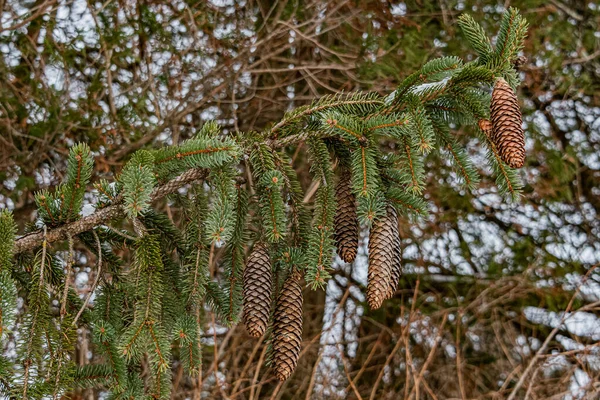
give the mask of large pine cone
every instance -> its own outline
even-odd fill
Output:
[[[292,374],[296,367],[301,349],[302,333],[302,309],[303,299],[301,283],[301,274],[294,270],[286,280],[278,297],[274,314],[273,331],[273,364],[277,378],[281,381],[285,380]]]
[[[246,328],[249,334],[254,337],[258,337],[264,334],[268,325],[270,310],[272,291],[272,283],[271,262],[267,246],[263,243],[256,243],[248,259],[243,276],[243,317]]]
[[[497,80],[493,90],[490,108],[492,128],[492,134],[490,138],[498,150],[501,159],[513,168],[520,168],[524,165],[525,157],[525,141],[524,132],[522,126],[522,117],[518,102],[516,95],[512,89],[504,79],[501,78]]]
[[[397,253],[394,245],[398,234],[397,225],[397,217],[395,212],[391,213],[389,206],[385,216],[375,221],[370,231],[369,246],[369,255],[368,280],[366,294],[367,301],[371,309],[376,309],[380,307],[390,291],[394,266],[397,259]]]
[[[351,175],[348,171],[343,171],[336,188],[337,208],[334,219],[335,233],[335,238],[338,254],[344,262],[350,263],[354,261],[357,254],[359,234],[359,230],[357,218],[356,201],[351,186]]]
[[[396,211],[394,207],[388,206],[387,210],[388,218],[391,218],[394,222],[392,225],[392,234],[394,255],[394,259],[389,288],[386,298],[392,298],[396,291],[398,286],[399,280],[402,274],[402,255],[401,242],[398,227],[398,219]]]

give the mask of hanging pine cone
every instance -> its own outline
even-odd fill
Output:
[[[490,110],[491,114],[492,134],[490,138],[496,147],[501,158],[505,162],[512,168],[520,168],[524,165],[525,155],[525,143],[524,132],[522,126],[522,118],[517,98],[513,90],[503,78],[497,80],[493,90]]]
[[[359,231],[357,218],[356,203],[355,197],[351,189],[351,174],[347,171],[343,171],[336,188],[337,208],[334,219],[335,233],[335,238],[338,254],[344,262],[350,263],[354,261],[357,253]]]
[[[272,290],[271,262],[267,246],[263,243],[256,243],[248,259],[243,275],[243,317],[246,328],[249,334],[254,337],[259,337],[265,333],[269,319]]]
[[[273,364],[277,378],[281,381],[285,380],[292,374],[296,367],[301,349],[302,331],[303,318],[302,317],[302,309],[303,299],[301,283],[301,276],[299,272],[293,271],[286,280],[278,297],[274,314],[272,347],[273,351]]]
[[[480,119],[478,122],[478,124],[479,128],[483,131],[486,136],[490,137],[492,133],[492,125],[490,120],[486,119]]]
[[[394,230],[397,237],[397,218],[395,214],[390,212],[389,207],[386,212],[386,216],[376,220],[371,228],[369,242],[369,255],[368,280],[366,294],[367,301],[371,309],[376,309],[380,307],[390,291],[393,271],[397,255],[394,246],[395,239]]]
[[[386,298],[392,298],[396,292],[400,278],[402,274],[402,255],[401,242],[398,227],[398,219],[396,211],[394,207],[388,205],[387,210],[388,218],[393,220],[392,228],[393,250],[394,254],[393,265],[389,288]]]
[[[528,59],[523,54],[515,59],[514,59],[512,63],[513,64],[513,68],[518,71],[521,67],[527,63]]]

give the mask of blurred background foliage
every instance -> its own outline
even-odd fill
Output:
[[[523,82],[519,90],[527,136],[527,162],[521,173],[525,186],[521,201],[507,204],[498,194],[473,131],[457,128],[454,133],[467,148],[485,178],[473,194],[460,189],[447,159],[427,158],[429,218],[401,223],[405,268],[398,295],[374,313],[365,306],[366,262],[365,247],[353,266],[337,262],[326,291],[305,291],[303,352],[295,375],[279,385],[262,365],[267,350],[262,341],[250,340],[242,328],[227,329],[206,321],[203,398],[282,398],[442,399],[451,398],[598,398],[600,389],[599,319],[600,275],[594,270],[600,258],[600,6],[594,2],[562,0],[478,1],[415,1],[399,2],[367,0],[304,1],[126,1],[5,0],[0,5],[0,206],[12,209],[21,228],[35,219],[33,192],[61,183],[69,148],[79,141],[89,143],[96,160],[93,180],[113,178],[136,149],[180,142],[196,133],[206,120],[216,120],[228,133],[267,129],[290,109],[332,92],[366,90],[388,95],[402,79],[432,58],[448,54],[473,59],[457,26],[457,16],[467,11],[491,34],[508,6],[518,7],[531,25],[523,54],[528,59],[518,66]],[[87,294],[90,266],[80,261],[72,276],[82,295]],[[174,399],[189,398],[193,383],[174,371]],[[304,189],[311,183],[305,151],[300,147],[294,156],[296,171],[304,171]],[[179,204],[167,201],[162,205],[174,221],[182,218]],[[83,331],[78,346],[83,365],[90,361],[85,351],[89,339]],[[89,391],[74,393],[72,398],[97,398],[100,394]]]

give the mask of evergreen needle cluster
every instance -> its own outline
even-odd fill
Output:
[[[488,161],[496,175],[499,192],[516,199],[521,185],[516,171],[503,162],[490,138],[477,127],[480,120],[489,118],[491,88],[500,77],[514,89],[520,81],[512,66],[522,47],[528,24],[513,8],[504,15],[494,47],[481,27],[466,14],[458,22],[478,58],[468,64],[453,56],[432,60],[404,79],[391,95],[356,93],[328,96],[289,112],[265,132],[234,135],[223,134],[216,123],[207,123],[193,139],[157,150],[139,150],[129,159],[115,182],[99,181],[88,194],[94,161],[88,145],[78,144],[70,149],[65,182],[52,191],[42,191],[35,196],[38,212],[36,227],[45,233],[32,251],[13,255],[17,228],[9,211],[0,212],[0,338],[16,341],[16,354],[0,358],[0,390],[12,398],[59,398],[77,387],[104,387],[111,398],[170,398],[172,365],[179,363],[190,376],[201,372],[202,320],[209,309],[228,327],[240,320],[246,285],[257,285],[244,270],[250,249],[255,242],[257,268],[270,268],[268,292],[259,286],[249,296],[262,300],[261,321],[277,316],[275,351],[282,348],[286,312],[273,303],[284,304],[301,317],[302,295],[296,289],[301,276],[312,289],[325,287],[336,248],[336,187],[341,170],[346,180],[346,231],[358,232],[348,215],[367,228],[396,214],[420,217],[427,214],[426,187],[426,157],[439,156],[449,161],[465,190],[477,188],[480,173],[453,132],[459,126],[472,126],[488,153]],[[69,285],[68,273],[80,246],[95,255],[93,298],[80,299]],[[175,224],[152,206],[157,193],[175,193],[185,174],[198,169],[205,171],[202,182],[173,196],[184,212],[183,222]],[[303,189],[287,151],[304,142],[311,164],[312,185]],[[94,364],[76,368],[73,355],[78,327],[92,332]],[[288,377],[297,361],[297,345],[290,364],[286,355],[274,354],[279,376]],[[121,221],[100,220],[84,232],[75,229],[111,207],[118,211],[107,217],[121,216]],[[66,229],[68,251],[45,239],[54,229]],[[87,217],[80,216],[85,195],[95,196],[96,213]],[[302,331],[290,332],[298,343]],[[23,298],[23,307],[17,308],[17,297]],[[294,299],[280,297],[293,292]],[[389,295],[387,285],[380,296]],[[348,260],[356,254],[349,248]]]

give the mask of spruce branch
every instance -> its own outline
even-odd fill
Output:
[[[91,230],[97,226],[114,219],[123,218],[125,214],[122,197],[118,197],[115,201],[113,205],[99,209],[91,215],[82,218],[78,220],[53,229],[48,230],[46,238],[47,243],[51,243],[67,239],[68,234],[75,236],[81,233]],[[208,171],[200,168],[195,168],[187,171],[166,183],[155,188],[150,196],[151,201],[157,200],[175,192],[179,189],[187,184],[206,178],[208,175]],[[22,236],[15,240],[13,254],[19,254],[28,251],[40,246],[44,240],[44,236],[43,232],[38,230]]]
[[[312,130],[306,129],[298,133],[276,139],[267,139],[264,143],[268,146],[273,149],[278,149],[294,145],[300,143],[304,142],[310,138],[325,138],[336,137],[335,133],[328,131]]]
[[[269,242],[275,243],[282,239],[286,232],[286,226],[285,205],[282,196],[281,190],[283,182],[283,177],[280,171],[276,170],[272,170],[265,173],[260,179],[258,184],[260,199],[260,210],[264,227],[264,233]]]
[[[393,114],[389,114],[385,116],[378,116],[367,120],[367,125],[366,129],[368,132],[375,131],[386,131],[390,130],[398,136],[398,131],[402,132],[401,127],[408,124],[409,120],[405,117],[399,115]],[[389,136],[393,136],[393,134]]]
[[[155,185],[156,181],[152,168],[154,161],[153,155],[149,152],[144,150],[137,151],[125,166],[119,178],[119,182],[123,185],[123,194],[125,210],[129,218],[135,218],[148,208],[151,198],[151,193]]]
[[[188,222],[185,228],[187,250],[185,253],[185,260],[188,265],[187,275],[184,279],[184,285],[183,289],[185,304],[197,312],[202,309],[202,301],[206,292],[207,281],[209,274],[208,268],[209,262],[209,256],[206,243],[204,241],[205,234],[204,230],[206,214],[208,213],[208,206],[206,196],[203,190],[195,190],[194,196],[187,206],[187,216]]]
[[[289,238],[291,243],[295,246],[299,246],[306,241],[307,233],[310,228],[310,216],[308,211],[303,202],[303,198],[304,194],[301,186],[297,172],[293,169],[292,160],[284,152],[275,152],[275,162],[278,169],[283,175],[284,186],[287,193],[287,205],[289,209],[291,225],[289,229],[290,233]]]
[[[414,144],[419,150],[420,154],[427,154],[433,149],[434,131],[431,120],[428,117],[424,107],[420,104],[415,107],[411,107],[410,114],[412,118],[411,128],[416,134]]]
[[[462,14],[458,20],[458,24],[467,39],[478,55],[480,64],[485,64],[493,50],[489,39],[483,28],[475,20],[470,14]]]
[[[68,161],[67,174],[67,180],[61,191],[61,202],[59,219],[62,221],[68,221],[77,218],[80,210],[87,185],[92,175],[93,164],[93,160],[90,149],[87,144],[81,143],[71,148]]]
[[[314,102],[309,106],[299,108],[287,114],[282,120],[272,127],[269,133],[269,138],[274,139],[279,137],[279,132],[290,125],[301,119],[326,110],[336,108],[349,109],[358,108],[359,110],[368,107],[379,106],[383,104],[383,100],[374,94],[364,94],[360,92],[358,93],[333,95],[324,97]]]
[[[68,234],[68,252],[66,264],[65,280],[63,284],[63,291],[60,306],[60,313],[61,323],[64,318],[66,314],[67,297],[69,290],[69,284],[70,276],[72,272],[72,268],[74,263],[74,241],[72,236]]]
[[[233,233],[234,225],[233,214],[234,216],[235,177],[237,172],[229,166],[224,166],[211,170],[208,180],[212,189],[212,200],[205,221],[205,231],[206,239],[213,243],[225,243],[229,241]]]
[[[516,57],[518,52],[522,47],[523,42],[525,38],[528,24],[526,20],[521,16],[516,8],[511,7],[504,15],[500,27],[497,39],[496,47],[491,62],[499,68],[505,67],[506,64],[511,64]]]
[[[44,318],[47,311],[48,296],[45,290],[44,277],[46,264],[48,240],[47,239],[47,228],[44,226],[41,256],[39,270],[34,271],[34,277],[33,286],[29,294],[29,299],[32,306],[31,315],[29,316],[30,320],[27,327],[28,329],[26,342],[24,349],[23,365],[24,365],[23,379],[22,398],[27,400],[28,396],[30,370],[33,363],[32,357],[36,351],[41,351],[40,338],[43,328],[38,327]]]
[[[403,168],[408,172],[409,180],[407,183],[411,191],[415,194],[419,194],[423,191],[424,172],[422,160],[417,153],[415,148],[414,148],[406,137],[401,145],[402,147],[402,155],[405,162]]]
[[[437,119],[433,119],[433,125],[439,147],[444,150],[445,153],[449,155],[450,160],[458,176],[462,181],[463,185],[471,190],[475,189],[480,180],[476,169],[468,157],[466,152],[450,134],[450,129],[443,123]]]
[[[224,291],[228,296],[226,311],[224,320],[228,326],[233,326],[238,320],[240,314],[242,303],[242,286],[244,262],[244,244],[247,240],[246,227],[246,222],[248,210],[248,194],[240,185],[236,185],[235,225],[232,239],[227,249],[226,278],[226,288]]]
[[[316,192],[315,209],[311,231],[309,235],[307,253],[308,267],[306,275],[307,281],[314,289],[324,286],[326,281],[330,276],[329,271],[334,250],[334,229],[333,225],[336,208],[335,189],[329,151],[322,140],[312,139],[309,143],[310,154],[312,163],[311,170],[314,174],[316,181],[322,183]]]
[[[139,150],[131,157],[115,182],[99,181],[94,186],[99,197],[94,213],[80,219],[80,211],[93,168],[90,150],[85,144],[72,147],[68,163],[67,178],[54,192],[42,191],[35,195],[42,232],[32,232],[14,240],[15,226],[7,211],[0,214],[0,329],[10,323],[17,292],[11,279],[13,255],[33,250],[38,253],[32,266],[29,290],[19,355],[25,354],[24,376],[19,376],[19,396],[34,398],[43,389],[57,397],[75,376],[88,386],[113,385],[112,396],[167,398],[170,393],[171,364],[177,357],[186,372],[199,375],[201,389],[202,316],[207,304],[212,310],[214,327],[217,315],[228,327],[237,322],[244,303],[244,320],[253,337],[266,333],[271,320],[275,320],[274,347],[288,341],[288,332],[295,334],[294,353],[278,359],[291,363],[279,373],[285,379],[293,372],[300,350],[301,332],[284,326],[288,310],[301,316],[301,274],[311,288],[326,286],[336,246],[343,251],[340,236],[347,236],[348,262],[356,256],[359,222],[371,228],[368,300],[374,309],[394,293],[401,271],[401,249],[396,215],[424,216],[428,205],[424,197],[426,156],[441,154],[468,188],[474,188],[479,176],[451,128],[473,124],[489,115],[490,97],[486,88],[502,77],[514,89],[519,79],[510,62],[521,49],[527,23],[512,9],[505,15],[495,51],[480,26],[471,19],[461,17],[461,25],[480,58],[466,64],[455,56],[432,60],[406,78],[391,95],[356,93],[327,96],[292,110],[265,132],[233,135],[222,134],[217,123],[207,123],[196,136],[182,143],[155,150]],[[73,240],[77,237],[97,258],[97,274],[83,303],[68,289],[73,260]],[[101,365],[77,369],[67,362],[77,324],[84,312],[96,338],[94,351],[103,357]],[[486,135],[490,165],[498,177],[499,190],[517,196],[518,176],[499,159],[498,150]],[[207,181],[187,196],[179,196],[176,214],[162,213],[151,207],[151,202],[178,191],[184,185],[200,179]],[[66,239],[69,246],[66,272],[48,247],[50,243]],[[254,248],[244,269],[245,250],[251,245],[245,219],[260,218]],[[309,165],[314,181],[305,192],[293,164],[295,160]],[[137,238],[109,226],[109,220],[129,217]],[[134,256],[131,270],[114,254],[113,249],[133,250]],[[272,301],[287,274],[294,282],[283,285],[273,319]],[[60,329],[51,311],[55,293],[60,300]],[[345,186],[336,196],[333,172],[337,166]],[[37,378],[44,375],[49,387],[39,390]],[[93,292],[98,292],[92,312],[86,312]],[[101,274],[113,276],[97,290]],[[243,189],[238,174],[247,173],[247,184]],[[177,354],[171,358],[172,342],[178,342]],[[258,208],[249,199],[248,194],[257,194]],[[73,320],[67,306],[79,309]],[[343,209],[346,218],[335,217],[338,209]],[[216,374],[218,353],[214,328]],[[137,376],[140,364],[145,368],[143,377]],[[175,223],[183,216],[182,230]]]
[[[399,214],[406,215],[412,215],[420,217],[424,217],[427,216],[428,210],[428,205],[424,199],[398,188],[390,188],[386,194],[386,197],[394,207],[395,207]]]
[[[196,343],[198,336],[196,324],[193,317],[189,315],[183,315],[178,320],[173,331],[173,336],[179,343],[181,361],[184,368],[187,372],[193,375],[199,375],[201,364],[200,355],[198,351],[198,344]]]
[[[87,306],[98,284],[102,271],[102,248],[100,240],[96,231],[92,231],[97,247],[97,269],[96,276],[92,285],[84,301],[82,306],[76,315],[72,322],[72,325],[75,325]]]
[[[428,80],[432,80],[461,67],[462,65],[462,61],[459,57],[444,57],[427,62],[421,69],[408,76],[390,96],[388,102],[392,105],[397,105],[405,101],[405,95],[410,92],[414,85],[426,83]]]

